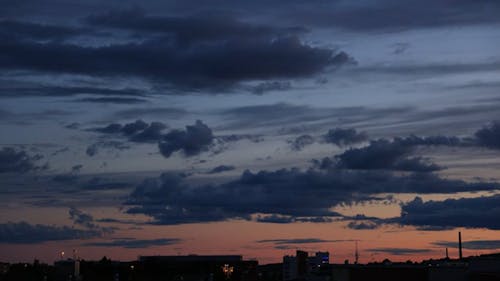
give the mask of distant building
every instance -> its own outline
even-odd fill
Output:
[[[253,260],[249,261],[242,260],[242,256],[236,255],[217,255],[209,256],[190,255],[186,256],[144,256],[140,257],[136,270],[136,274],[141,276],[141,280],[151,280],[194,281],[257,281],[257,268],[258,262]]]
[[[472,276],[467,263],[461,262],[459,260],[451,261],[447,259],[437,260],[425,261],[421,263],[394,263],[387,260],[383,262],[363,265],[359,264],[339,264],[331,265],[331,281],[360,281],[373,280],[396,281],[462,281],[491,280],[500,280],[500,279],[479,279]]]
[[[308,258],[309,266],[309,271],[311,272],[320,270],[322,266],[328,265],[330,263],[329,252],[316,252],[315,255]]]
[[[283,272],[283,281],[287,281],[296,280],[298,277],[297,262],[297,258],[294,256],[284,256],[283,259],[283,266],[282,264]]]
[[[139,262],[154,262],[167,263],[172,262],[170,263],[181,262],[192,262],[225,263],[239,262],[243,261],[242,255],[189,255],[183,256],[176,255],[172,256],[139,256]]]
[[[468,260],[468,275],[471,280],[496,280],[500,281],[500,253],[496,254],[483,255],[478,257],[470,258]]]
[[[297,270],[297,274],[298,278],[303,278],[308,272],[309,267],[308,266],[309,262],[308,257],[308,253],[304,251],[297,250],[296,252]]]
[[[259,265],[257,269],[258,275],[258,280],[261,281],[282,281],[283,279],[283,264],[281,263],[272,263],[274,264]]]
[[[329,252],[316,252],[314,256],[309,256],[307,252],[298,250],[296,252],[296,256],[283,256],[283,281],[311,279],[310,273],[316,273],[320,271],[321,267],[329,264]]]

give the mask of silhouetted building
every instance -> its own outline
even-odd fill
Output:
[[[46,264],[42,264],[35,260],[34,264],[22,263],[12,264],[8,266],[7,271],[0,274],[0,280],[3,281],[42,281],[46,280],[48,281],[53,280],[54,268]]]
[[[283,259],[283,263],[282,267],[283,271],[283,280],[285,281],[296,280],[298,277],[297,263],[297,259],[296,256],[284,256]]]
[[[313,272],[318,271],[320,270],[322,266],[328,265],[330,263],[329,252],[316,252],[315,255],[308,258],[309,268],[309,272]]]
[[[377,263],[379,264],[357,265],[336,265],[332,266],[332,270],[331,281],[364,281],[373,280],[396,281],[462,281],[466,281],[466,268],[462,266],[463,267],[448,266],[444,265],[439,267],[433,267],[426,264],[398,263]]]
[[[53,266],[39,263],[36,259],[32,264],[25,263],[11,264],[0,263],[0,281],[158,281],[279,281],[283,280],[310,281],[364,281],[373,280],[396,281],[500,281],[500,253],[454,259],[445,258],[436,260],[431,259],[416,263],[410,262],[402,263],[392,262],[387,259],[380,263],[360,264],[329,264],[329,254],[325,252],[319,252],[310,257],[304,251],[297,251],[297,256],[285,256],[282,264],[273,264],[258,266],[258,261],[244,261],[241,256],[149,256],[141,257],[138,261],[126,262],[112,261],[106,258],[96,261],[90,261],[71,259],[56,261]]]
[[[298,250],[296,251],[297,265],[297,274],[299,278],[303,277],[307,274],[308,270],[308,253],[304,251]]]
[[[257,261],[244,261],[241,256],[206,256],[190,255],[188,256],[146,256],[140,257],[137,272],[141,276],[141,280],[155,281],[159,280],[174,281],[180,280],[187,281],[191,280],[196,281],[257,281]]]
[[[313,275],[310,273],[318,273],[322,267],[329,264],[329,252],[316,252],[314,256],[309,257],[307,252],[298,250],[296,252],[296,256],[283,256],[283,281],[298,280],[302,280],[311,279]]]
[[[282,281],[283,279],[283,264],[281,263],[275,263],[273,264],[259,265],[257,269],[258,275],[258,280],[261,281]]]
[[[407,266],[399,266],[378,264],[376,265],[339,265],[332,268],[332,281],[366,281],[373,280],[396,281],[427,281],[427,268],[424,266],[415,266],[411,265]]]
[[[468,274],[469,280],[491,280],[500,281],[500,253],[495,254],[483,255],[477,257],[467,258],[468,266]]]

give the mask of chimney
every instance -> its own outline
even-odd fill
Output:
[[[463,257],[462,252],[462,243],[461,232],[458,233],[459,245],[459,258],[461,261]]]
[[[446,259],[449,259],[448,249],[446,246]]]

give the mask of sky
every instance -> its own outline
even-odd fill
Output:
[[[106,256],[115,260],[134,260],[140,255],[239,254],[264,264],[279,261],[296,250],[329,251],[333,262],[353,261],[356,242],[362,263],[387,259],[401,261],[444,257],[447,246],[451,257],[457,257],[457,231],[462,231],[465,256],[500,251],[500,114],[500,2],[493,0],[322,0],[146,1],[0,0],[0,233],[0,261],[16,262],[37,259],[50,263],[75,249],[80,257],[89,260]]]

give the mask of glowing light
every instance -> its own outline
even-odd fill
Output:
[[[234,267],[229,265],[230,264],[224,264],[224,267],[223,265],[222,270],[224,274],[226,277],[226,279],[229,279],[234,271]]]

